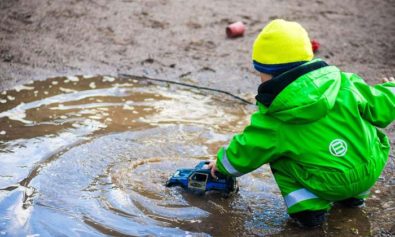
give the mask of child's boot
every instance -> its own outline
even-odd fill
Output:
[[[297,221],[297,223],[303,227],[311,228],[320,226],[324,223],[326,219],[325,217],[326,211],[320,210],[316,211],[303,211],[291,214],[290,215],[293,219]]]
[[[354,198],[348,198],[350,199],[346,199],[338,202],[340,204],[346,207],[352,207],[352,208],[356,207],[360,207],[364,206],[364,199]]]

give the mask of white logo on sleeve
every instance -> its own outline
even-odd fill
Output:
[[[340,139],[335,139],[330,143],[329,148],[330,153],[334,156],[341,157],[345,155],[347,151],[347,144],[344,140]]]

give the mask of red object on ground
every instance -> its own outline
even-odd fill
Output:
[[[239,21],[231,24],[226,27],[226,33],[229,38],[233,38],[241,36],[243,36],[246,27],[245,26],[243,23],[244,22]]]
[[[320,43],[319,42],[315,40],[311,40],[312,48],[313,52],[316,52],[320,47]]]

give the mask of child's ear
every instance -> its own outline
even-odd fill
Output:
[[[272,79],[273,76],[269,74],[264,73],[260,73],[261,83],[262,81],[262,83],[267,81],[271,79]]]

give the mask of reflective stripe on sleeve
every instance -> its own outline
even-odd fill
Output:
[[[223,156],[221,162],[223,166],[230,175],[237,177],[243,175],[243,174],[238,171],[232,166],[227,157],[226,153],[226,149],[224,146]]]
[[[290,193],[286,196],[284,198],[286,204],[288,208],[300,202],[311,199],[318,198],[317,196],[306,189],[302,188],[303,189],[299,189]]]
[[[392,93],[394,93],[395,95],[395,87],[386,87],[392,91]]]

